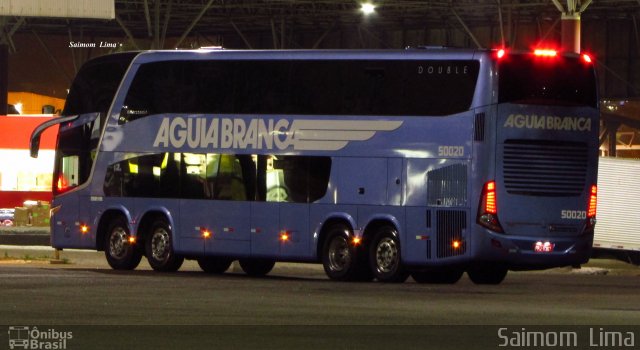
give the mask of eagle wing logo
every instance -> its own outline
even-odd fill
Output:
[[[400,127],[403,123],[402,121],[382,121],[360,120],[355,121],[347,120],[295,120],[292,124],[289,132],[292,133],[292,144],[296,150],[337,151],[347,146],[350,141],[365,141],[371,139],[378,131],[393,131]]]

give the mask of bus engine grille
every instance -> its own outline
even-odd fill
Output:
[[[465,232],[467,225],[466,212],[462,210],[437,210],[436,215],[437,225],[436,229],[437,239],[437,258],[443,258],[455,256],[464,255],[466,251]],[[458,242],[458,246],[454,246],[453,242]]]
[[[532,140],[507,140],[504,144],[503,174],[505,186],[508,193],[513,194],[536,196],[578,196],[584,191],[588,164],[588,148],[586,143],[574,142],[544,141]]]

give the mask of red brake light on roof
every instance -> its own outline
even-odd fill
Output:
[[[553,57],[557,56],[557,52],[556,50],[548,49],[537,49],[535,50],[534,51],[534,55],[540,57]]]

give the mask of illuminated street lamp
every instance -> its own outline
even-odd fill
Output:
[[[370,15],[374,13],[375,13],[375,5],[369,2],[367,2],[361,4],[361,9],[360,9],[363,13],[365,15]]]

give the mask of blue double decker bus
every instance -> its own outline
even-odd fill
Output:
[[[51,229],[53,247],[102,249],[111,268],[135,269],[144,255],[155,271],[176,271],[186,259],[195,259],[205,272],[224,273],[235,259],[248,275],[266,275],[279,261],[322,263],[329,278],[336,280],[377,280],[383,282],[404,282],[410,275],[419,283],[456,283],[466,271],[473,283],[498,284],[510,270],[530,270],[585,263],[590,255],[595,217],[599,114],[595,72],[588,56],[549,51],[521,52],[486,50],[410,49],[393,51],[243,51],[225,50],[157,51],[108,55],[86,62],[73,82],[62,116],[38,127],[32,135],[32,155],[37,154],[39,134],[48,127],[59,124],[54,177]]]

